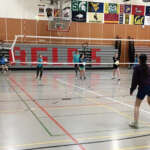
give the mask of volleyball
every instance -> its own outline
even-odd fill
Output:
[[[115,65],[119,65],[119,61],[117,61],[116,60]]]
[[[40,19],[38,15],[36,16],[35,17],[36,21],[39,21]]]
[[[86,62],[83,62],[84,67],[86,64]]]

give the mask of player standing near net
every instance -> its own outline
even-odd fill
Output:
[[[114,63],[113,66],[113,75],[112,79],[115,79],[115,75],[117,71],[118,81],[120,80],[120,76],[119,63],[119,58],[117,53],[115,53],[115,56],[113,58]]]
[[[81,53],[79,61],[81,64],[79,64],[80,76],[81,81],[83,78],[85,80],[86,79],[85,72],[86,59],[83,53],[82,55]]]
[[[75,69],[76,77],[77,77],[79,69],[79,63],[78,65],[80,57],[79,51],[76,51],[74,55],[73,56],[73,60]]]
[[[37,67],[37,70],[36,77],[37,79],[40,73],[40,80],[41,80],[43,73],[43,63],[42,65],[43,62],[42,55],[39,55]]]
[[[145,54],[141,54],[139,58],[139,62],[140,64],[135,67],[134,70],[132,80],[132,82],[130,90],[130,95],[132,95],[134,90],[135,90],[138,85],[138,90],[137,94],[136,99],[134,110],[134,122],[132,122],[128,125],[133,128],[138,128],[139,113],[139,109],[143,99],[144,99],[146,95],[148,96],[147,99],[148,104],[150,105],[150,69],[147,64],[147,56]]]

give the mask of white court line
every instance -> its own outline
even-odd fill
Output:
[[[80,87],[76,85],[68,83],[68,82],[63,81],[59,79],[56,79],[57,81],[61,83],[66,85],[70,85],[77,88],[88,92],[93,94],[97,96],[104,97],[106,98],[104,99],[108,99],[107,100],[115,102],[128,107],[133,109],[134,107],[134,106],[121,102],[113,98],[109,97],[105,97],[104,95],[100,94],[98,94],[98,93],[91,90],[89,90],[85,88]],[[150,114],[150,112],[143,109],[140,109],[141,111],[145,113]]]

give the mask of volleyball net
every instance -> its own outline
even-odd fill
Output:
[[[48,68],[55,67],[63,68],[64,67],[71,68],[75,64],[73,60],[74,53],[78,50],[80,54],[85,54],[86,61],[85,63],[87,67],[95,68],[99,68],[112,67],[114,62],[112,58],[117,52],[120,59],[120,65],[125,65],[134,64],[136,54],[140,55],[142,53],[146,53],[149,59],[150,53],[149,51],[150,47],[150,40],[127,39],[113,38],[115,39],[93,38],[72,37],[52,36],[32,36],[16,35],[13,43],[11,46],[11,55],[10,60],[14,66],[19,67],[19,66],[24,67],[35,67],[38,62],[38,56],[41,54],[43,58],[43,62],[44,66]]]

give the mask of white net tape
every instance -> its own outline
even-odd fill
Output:
[[[18,35],[15,37],[20,38],[35,38],[50,39],[56,39],[65,40],[63,39],[68,40],[78,40],[93,41],[126,41],[127,43],[127,41],[142,42],[150,42],[150,40],[142,39],[121,39],[117,38],[119,39],[112,38],[114,39],[110,38],[88,38],[74,37],[64,37],[50,36],[38,36],[24,35]]]
[[[67,63],[59,62],[61,63],[57,62],[59,63],[47,62],[41,62],[43,63],[37,62],[13,62],[11,63],[21,64],[19,63],[24,64],[37,64],[50,65],[75,65],[76,64],[81,65],[79,64],[86,65],[100,65],[104,64],[102,65],[115,64],[113,63],[85,63],[87,62],[81,63],[71,63],[65,62]],[[118,63],[121,65],[137,64],[139,63]],[[150,64],[149,62],[148,64]]]

